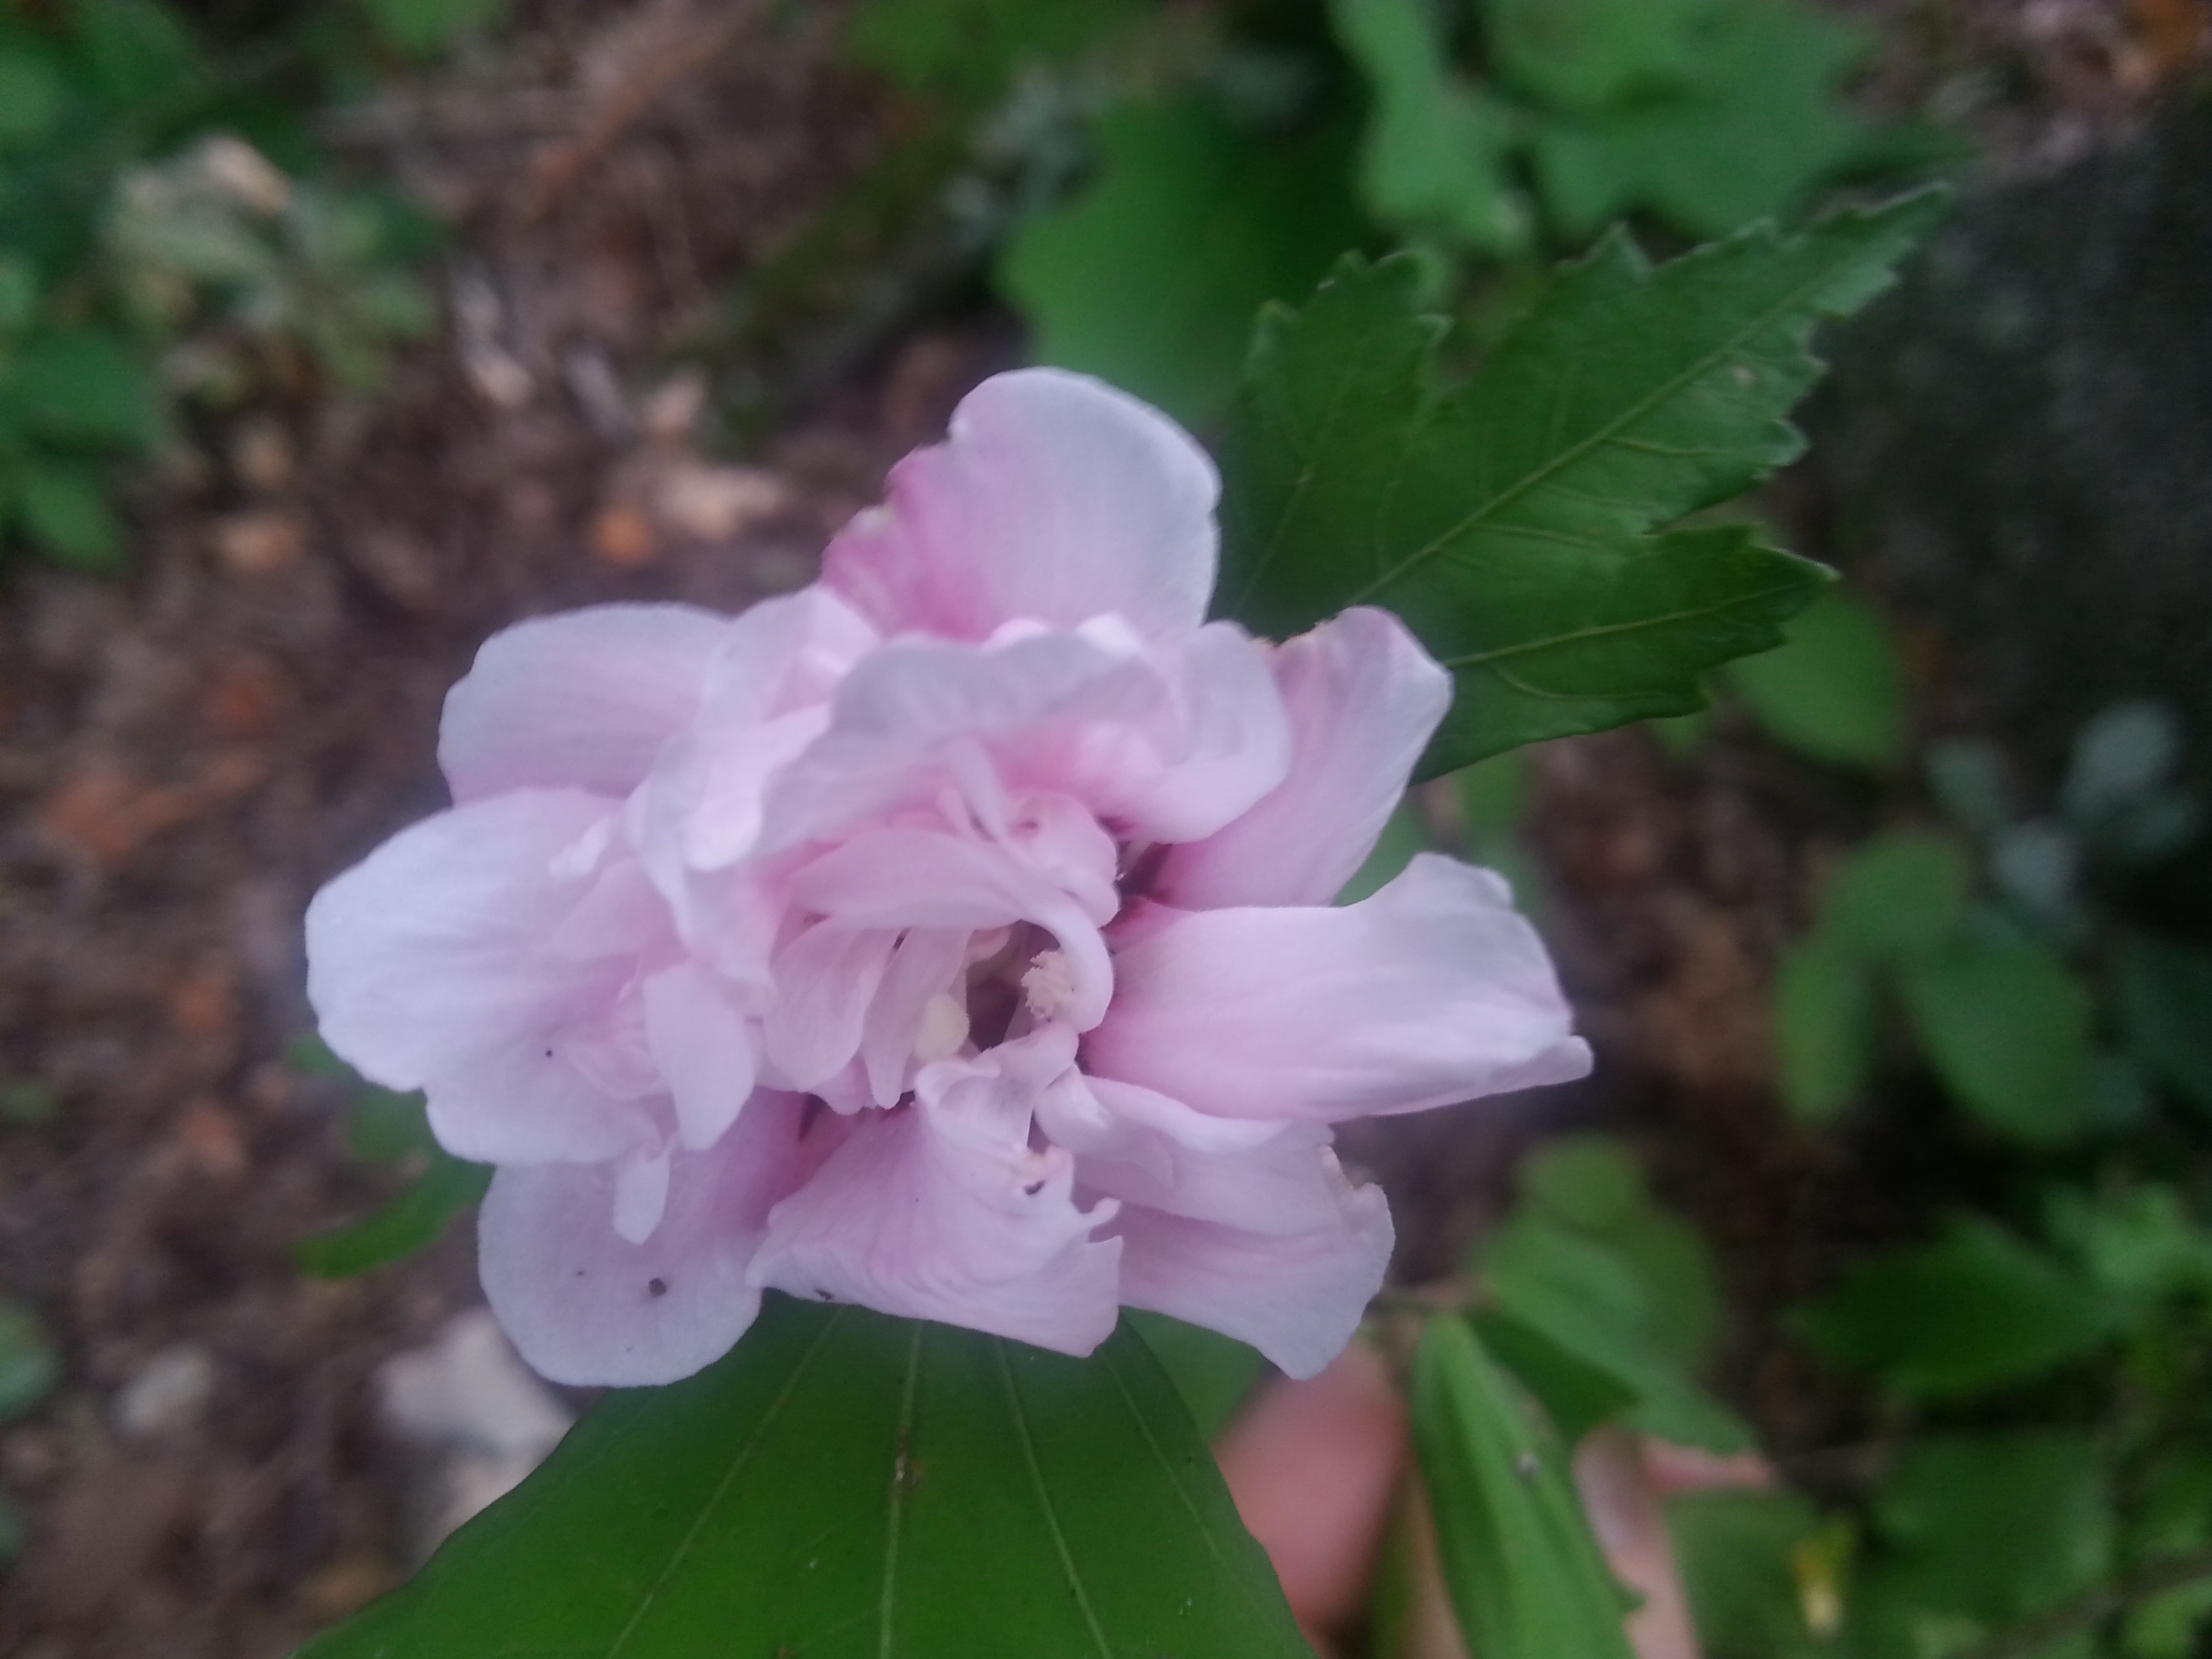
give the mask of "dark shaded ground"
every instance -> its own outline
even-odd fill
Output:
[[[33,1306],[62,1344],[65,1381],[40,1412],[0,1435],[0,1487],[32,1509],[31,1548],[0,1583],[0,1654],[33,1659],[272,1659],[396,1576],[398,1462],[372,1417],[367,1376],[475,1291],[465,1229],[427,1256],[354,1282],[315,1284],[290,1266],[291,1242],[374,1203],[380,1181],[343,1158],[336,1093],[277,1058],[305,1024],[297,919],[318,882],[441,799],[430,760],[439,698],[484,635],[518,615],[611,597],[677,596],[731,608],[805,580],[821,541],[875,490],[887,461],[935,433],[959,390],[1016,352],[1004,319],[975,307],[950,325],[915,318],[734,472],[704,460],[682,381],[654,366],[658,350],[712,319],[714,296],[886,143],[893,118],[829,57],[836,8],[764,9],[576,4],[541,6],[495,62],[345,116],[336,140],[393,169],[465,228],[448,268],[449,336],[405,363],[376,409],[275,404],[216,441],[198,484],[149,489],[137,567],[119,583],[14,567],[0,608],[0,1287]],[[1503,1198],[1512,1152],[1563,1121],[1623,1120],[1644,1133],[1666,1184],[1716,1231],[1752,1329],[1887,1215],[1831,1145],[1784,1130],[1771,1097],[1763,1010],[1773,952],[1796,925],[1812,863],[1869,827],[1871,803],[1854,787],[1727,734],[1692,767],[1633,732],[1549,748],[1541,757],[1532,837],[1553,873],[1557,948],[1605,1059],[1603,1084],[1571,1096],[1430,1115],[1361,1135],[1350,1150],[1393,1186],[1413,1278],[1442,1272]],[[2060,76],[1989,106],[1999,126],[2042,100],[2038,142],[2126,123],[2136,104],[2110,54],[2077,100]],[[205,1407],[136,1437],[118,1424],[118,1398],[181,1346],[213,1363]],[[1753,1405],[1785,1443],[1817,1440],[1832,1407],[1788,1358],[1738,1368]],[[1944,52],[1996,61],[2010,9],[1979,6],[1937,50],[1900,46],[1875,90],[1897,100],[1923,92]],[[2124,8],[2045,6],[2094,36]],[[2066,65],[2094,52],[2060,28],[2035,50]]]

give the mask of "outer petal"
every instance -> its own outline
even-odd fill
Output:
[[[1295,1234],[1261,1233],[1132,1206],[1124,1210],[1116,1227],[1123,1243],[1121,1296],[1125,1303],[1200,1324],[1249,1342],[1293,1378],[1315,1376],[1346,1345],[1382,1280],[1394,1240],[1387,1205],[1379,1188],[1348,1188],[1340,1224]]]
[[[447,694],[438,757],[457,802],[469,802],[513,788],[567,787],[623,796],[647,775],[661,745],[689,720],[699,707],[709,665],[732,625],[731,618],[695,606],[672,605],[609,605],[520,623],[487,639],[470,672]]]
[[[1218,548],[1212,512],[1219,485],[1211,462],[1188,434],[1157,410],[1091,378],[1042,368],[994,376],[969,395],[955,411],[946,443],[911,455],[892,470],[889,504],[861,514],[834,539],[824,556],[824,580],[882,628],[980,641],[1009,621],[1033,620],[1066,629],[1103,613],[1117,613],[1150,638],[1166,638],[1200,624],[1213,586]]]
[[[1205,840],[1170,848],[1152,889],[1163,902],[1189,909],[1254,905],[1321,905],[1331,902],[1371,850],[1451,696],[1450,678],[1394,617],[1377,610],[1356,608],[1284,645],[1274,657],[1275,674],[1293,733],[1288,776],[1251,810]]]
[[[1108,1200],[1085,1212],[1073,1200],[1073,1158],[1060,1150],[1033,1151],[1029,1143],[1030,1108],[1048,1071],[1064,1069],[1072,1047],[1062,1032],[1045,1031],[970,1061],[944,1061],[922,1070],[915,1107],[860,1114],[847,1139],[801,1190],[777,1206],[751,1272],[754,1283],[796,1294],[853,1302],[895,1315],[943,1321],[1072,1353],[1089,1353],[1115,1323],[1117,1245],[1094,1237],[1117,1207]]]
[[[1116,993],[1107,1018],[1085,1041],[1086,1071],[1140,1085],[1208,1112],[1232,1117],[1326,1121],[1418,1109],[1584,1075],[1590,1062],[1537,935],[1511,908],[1510,891],[1495,875],[1427,854],[1373,897],[1346,908],[1242,908],[1184,913],[1121,951],[1115,959]]]
[[[745,1273],[769,1208],[802,1173],[798,1131],[805,1105],[799,1097],[761,1092],[753,1097],[730,1133],[711,1152],[676,1153],[659,1224],[642,1243],[626,1243],[614,1231],[617,1171],[611,1164],[502,1168],[495,1177],[478,1219],[482,1280],[492,1309],[525,1358],[547,1378],[568,1384],[630,1386],[668,1382],[696,1371],[725,1352],[753,1321],[761,1295]]]
[[[595,1026],[610,1013],[627,974],[622,963],[564,954],[550,948],[565,918],[594,888],[590,868],[571,870],[564,856],[604,826],[609,803],[574,791],[520,791],[440,813],[404,831],[323,888],[307,910],[308,992],[326,1042],[367,1077],[396,1089],[428,1089],[434,1127],[459,1155],[498,1162],[611,1157],[634,1139],[627,1111],[562,1057],[561,1050],[579,1029]]]

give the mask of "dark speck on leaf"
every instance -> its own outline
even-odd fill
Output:
[[[647,1289],[650,1295],[656,1299],[667,1294],[668,1285],[665,1279],[656,1277],[648,1281]]]

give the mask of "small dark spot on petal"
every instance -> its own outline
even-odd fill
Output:
[[[829,1302],[834,1299],[831,1292],[824,1289],[818,1289],[814,1292],[817,1298],[823,1302]]]
[[[663,1297],[667,1293],[668,1286],[665,1280],[656,1276],[648,1281],[647,1289],[651,1297],[657,1298]]]
[[[554,1057],[555,1050],[550,1048],[547,1048],[544,1052],[545,1058],[550,1059]]]
[[[1024,1185],[1023,1189],[1025,1195],[1034,1196],[1040,1193],[1046,1183],[1042,1178]]]

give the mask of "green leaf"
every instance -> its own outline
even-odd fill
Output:
[[[1666,1506],[1666,1525],[1705,1659],[1813,1659],[1825,1646],[1808,1626],[1796,1571],[1801,1552],[1814,1537],[1820,1522],[1810,1503],[1793,1492],[1718,1491],[1686,1492],[1671,1498]]]
[[[1780,1092],[1793,1117],[1808,1123],[1827,1122],[1862,1096],[1874,1066],[1876,1035],[1874,985],[1863,964],[1850,952],[1816,935],[1788,946],[1778,964],[1774,1000],[1774,1031]]]
[[[1360,189],[1368,209],[1383,223],[1498,256],[1525,251],[1532,232],[1528,211],[1506,169],[1516,135],[1509,110],[1466,84],[1450,70],[1429,9],[1419,0],[1331,0],[1329,13],[1337,38],[1368,81],[1374,99],[1360,155]]]
[[[1694,237],[1722,236],[1762,217],[1784,216],[1802,204],[1815,186],[1849,168],[1873,149],[1868,130],[1839,94],[1840,84],[1866,54],[1869,37],[1863,27],[1797,0],[1729,0],[1698,38],[1699,84],[1553,119],[1537,129],[1532,158],[1547,210],[1570,238],[1587,238],[1629,208],[1646,208]]]
[[[1214,1331],[1146,1310],[1127,1309],[1123,1314],[1172,1380],[1202,1436],[1210,1440],[1224,1428],[1251,1391],[1264,1368],[1264,1358],[1251,1346]]]
[[[1694,1231],[1651,1202],[1637,1165],[1623,1148],[1599,1136],[1556,1141],[1523,1161],[1520,1199],[1505,1222],[1480,1249],[1475,1261],[1492,1306],[1634,1397],[1622,1420],[1662,1438],[1723,1452],[1742,1449],[1752,1440],[1747,1428],[1693,1381],[1717,1334],[1722,1307],[1709,1255]]]
[[[24,342],[0,372],[0,396],[36,434],[58,443],[137,448],[149,441],[153,428],[153,386],[145,368],[124,343],[108,334],[87,329],[39,333]]]
[[[19,1507],[0,1494],[0,1566],[4,1566],[21,1553],[28,1539],[28,1521]]]
[[[1285,637],[1353,603],[1393,608],[1455,674],[1459,697],[1423,768],[1431,775],[1524,743],[1700,707],[1699,676],[1724,660],[1778,643],[1779,624],[1820,591],[1822,568],[1763,546],[1746,525],[1652,532],[1740,491],[1802,446],[1784,416],[1820,373],[1805,342],[1816,319],[1850,310],[1875,292],[1936,209],[1925,194],[1870,211],[1845,213],[1786,240],[1757,229],[1654,270],[1618,234],[1557,277],[1466,384],[1440,390],[1435,359],[1439,325],[1414,313],[1415,264],[1346,260],[1303,310],[1264,313],[1223,447],[1224,555],[1219,608],[1266,635]]]
[[[1308,1654],[1260,1547],[1243,1531],[1220,1477],[1167,1376],[1127,1326],[1084,1362],[954,1328],[894,1320],[857,1308],[801,1304],[774,1295],[733,1353],[696,1376],[659,1389],[617,1391],[597,1406],[525,1485],[458,1533],[411,1583],[304,1650],[301,1659],[694,1659],[708,1653],[812,1659],[976,1659],[976,1656],[1237,1656],[1239,1659],[1297,1659]]]
[[[404,1257],[434,1243],[456,1215],[482,1200],[493,1173],[489,1166],[464,1162],[441,1152],[434,1156],[428,1169],[379,1211],[359,1223],[301,1239],[295,1247],[294,1256],[304,1272],[322,1279],[350,1277]]]
[[[1498,1363],[1505,1367],[1542,1407],[1565,1445],[1571,1449],[1590,1431],[1637,1403],[1639,1397],[1634,1389],[1613,1373],[1587,1362],[1524,1320],[1498,1311],[1481,1311],[1472,1315],[1478,1336]]]
[[[1703,37],[1716,9],[1715,0],[1487,0],[1481,11],[1488,45],[1499,70],[1508,79],[1545,102],[1590,110],[1613,104],[1631,94],[1696,88],[1710,75]]]
[[[1231,398],[1252,314],[1266,302],[1308,291],[1359,233],[1354,211],[1339,185],[1347,173],[1338,137],[1327,133],[1291,144],[1264,143],[1201,103],[1191,100],[1158,106],[1122,106],[1103,117],[1097,129],[1098,176],[1083,194],[1024,222],[1000,259],[1000,285],[1029,320],[1036,361],[1097,374],[1194,424],[1212,420]]]
[[[2112,1565],[2113,1516],[2107,1478],[2091,1437],[2070,1431],[2035,1431],[1932,1436],[1910,1444],[1873,1499],[1873,1517],[1878,1534],[1900,1559],[1894,1583],[1923,1607],[1996,1624],[2023,1619],[2066,1601],[2104,1578]]]
[[[1027,62],[1064,62],[1145,18],[1145,8],[1133,0],[1056,0],[1051,4],[1036,4],[1034,0],[864,0],[848,24],[847,47],[854,58],[916,91],[934,94],[969,106],[981,105],[1003,95],[1016,70]]]
[[[1779,742],[1818,761],[1878,769],[1897,759],[1905,737],[1905,699],[1902,672],[1887,629],[1873,608],[1853,595],[1832,588],[1785,625],[1787,642],[1778,649],[1739,659],[1728,668],[1729,682],[1763,727]]]
[[[142,119],[199,93],[209,82],[209,68],[199,46],[178,14],[156,0],[70,0],[68,9],[77,47],[88,76],[109,106],[124,117]]]
[[[418,1092],[405,1094],[364,1084],[349,1103],[348,1120],[348,1151],[356,1158],[369,1162],[398,1163],[411,1156],[430,1157],[441,1151],[428,1121],[425,1097]],[[352,1076],[350,1067],[343,1067],[343,1074]]]
[[[391,46],[410,54],[426,57],[442,52],[465,35],[488,31],[500,24],[505,10],[505,0],[365,0],[366,9],[379,34]]]
[[[2147,933],[2133,932],[2123,938],[2116,956],[2113,987],[2116,1012],[2130,1056],[2198,1112],[2212,1116],[2212,951]]]
[[[107,504],[105,473],[96,467],[43,458],[21,470],[15,479],[15,513],[27,535],[55,562],[86,570],[113,568],[123,550],[123,530]]]
[[[2114,1311],[2102,1291],[1984,1218],[1960,1217],[1934,1243],[1875,1257],[1849,1272],[1822,1298],[1796,1312],[1794,1327],[1814,1349],[1833,1364],[1869,1373],[1908,1398],[1935,1401],[1968,1396],[2036,1376],[2101,1346],[2115,1332]]]
[[[2069,1185],[2055,1188],[2047,1207],[2048,1231],[2052,1239],[2075,1256],[2093,1279],[2118,1297],[2143,1304],[2180,1291],[2212,1290],[2212,1235],[2191,1215],[2179,1192],[2166,1184],[2149,1185],[2093,1194]]]
[[[2061,1144],[2080,1131],[2088,1106],[2093,1056],[2089,1036],[2092,1007],[2087,989],[2052,950],[2033,942],[1986,939],[1968,936],[1902,964],[1898,984],[1917,1035],[1945,1087],[1965,1108],[1989,1127],[2019,1141],[2038,1145]]]
[[[67,94],[67,82],[50,54],[28,40],[0,45],[0,150],[27,148],[47,137],[61,116]]]
[[[1369,896],[1401,874],[1416,855],[1430,848],[1427,829],[1415,802],[1410,797],[1401,800],[1385,824],[1376,845],[1334,901],[1340,905],[1354,903]]]
[[[1527,1659],[1631,1659],[1623,1626],[1624,1600],[1592,1537],[1557,1447],[1463,1318],[1440,1316],[1426,1322],[1415,1351],[1411,1389],[1414,1437],[1421,1475],[1431,1499],[1445,1580],[1462,1630],[1474,1653]]]
[[[1834,871],[1819,901],[1818,935],[1834,948],[1862,960],[1886,961],[1933,951],[1949,941],[1963,917],[1972,869],[1965,849],[1951,837],[1925,832],[1896,831],[1877,836],[1859,845]]]
[[[50,1391],[58,1376],[58,1361],[39,1323],[27,1310],[12,1301],[0,1299],[0,1423],[11,1420],[31,1410]]]

